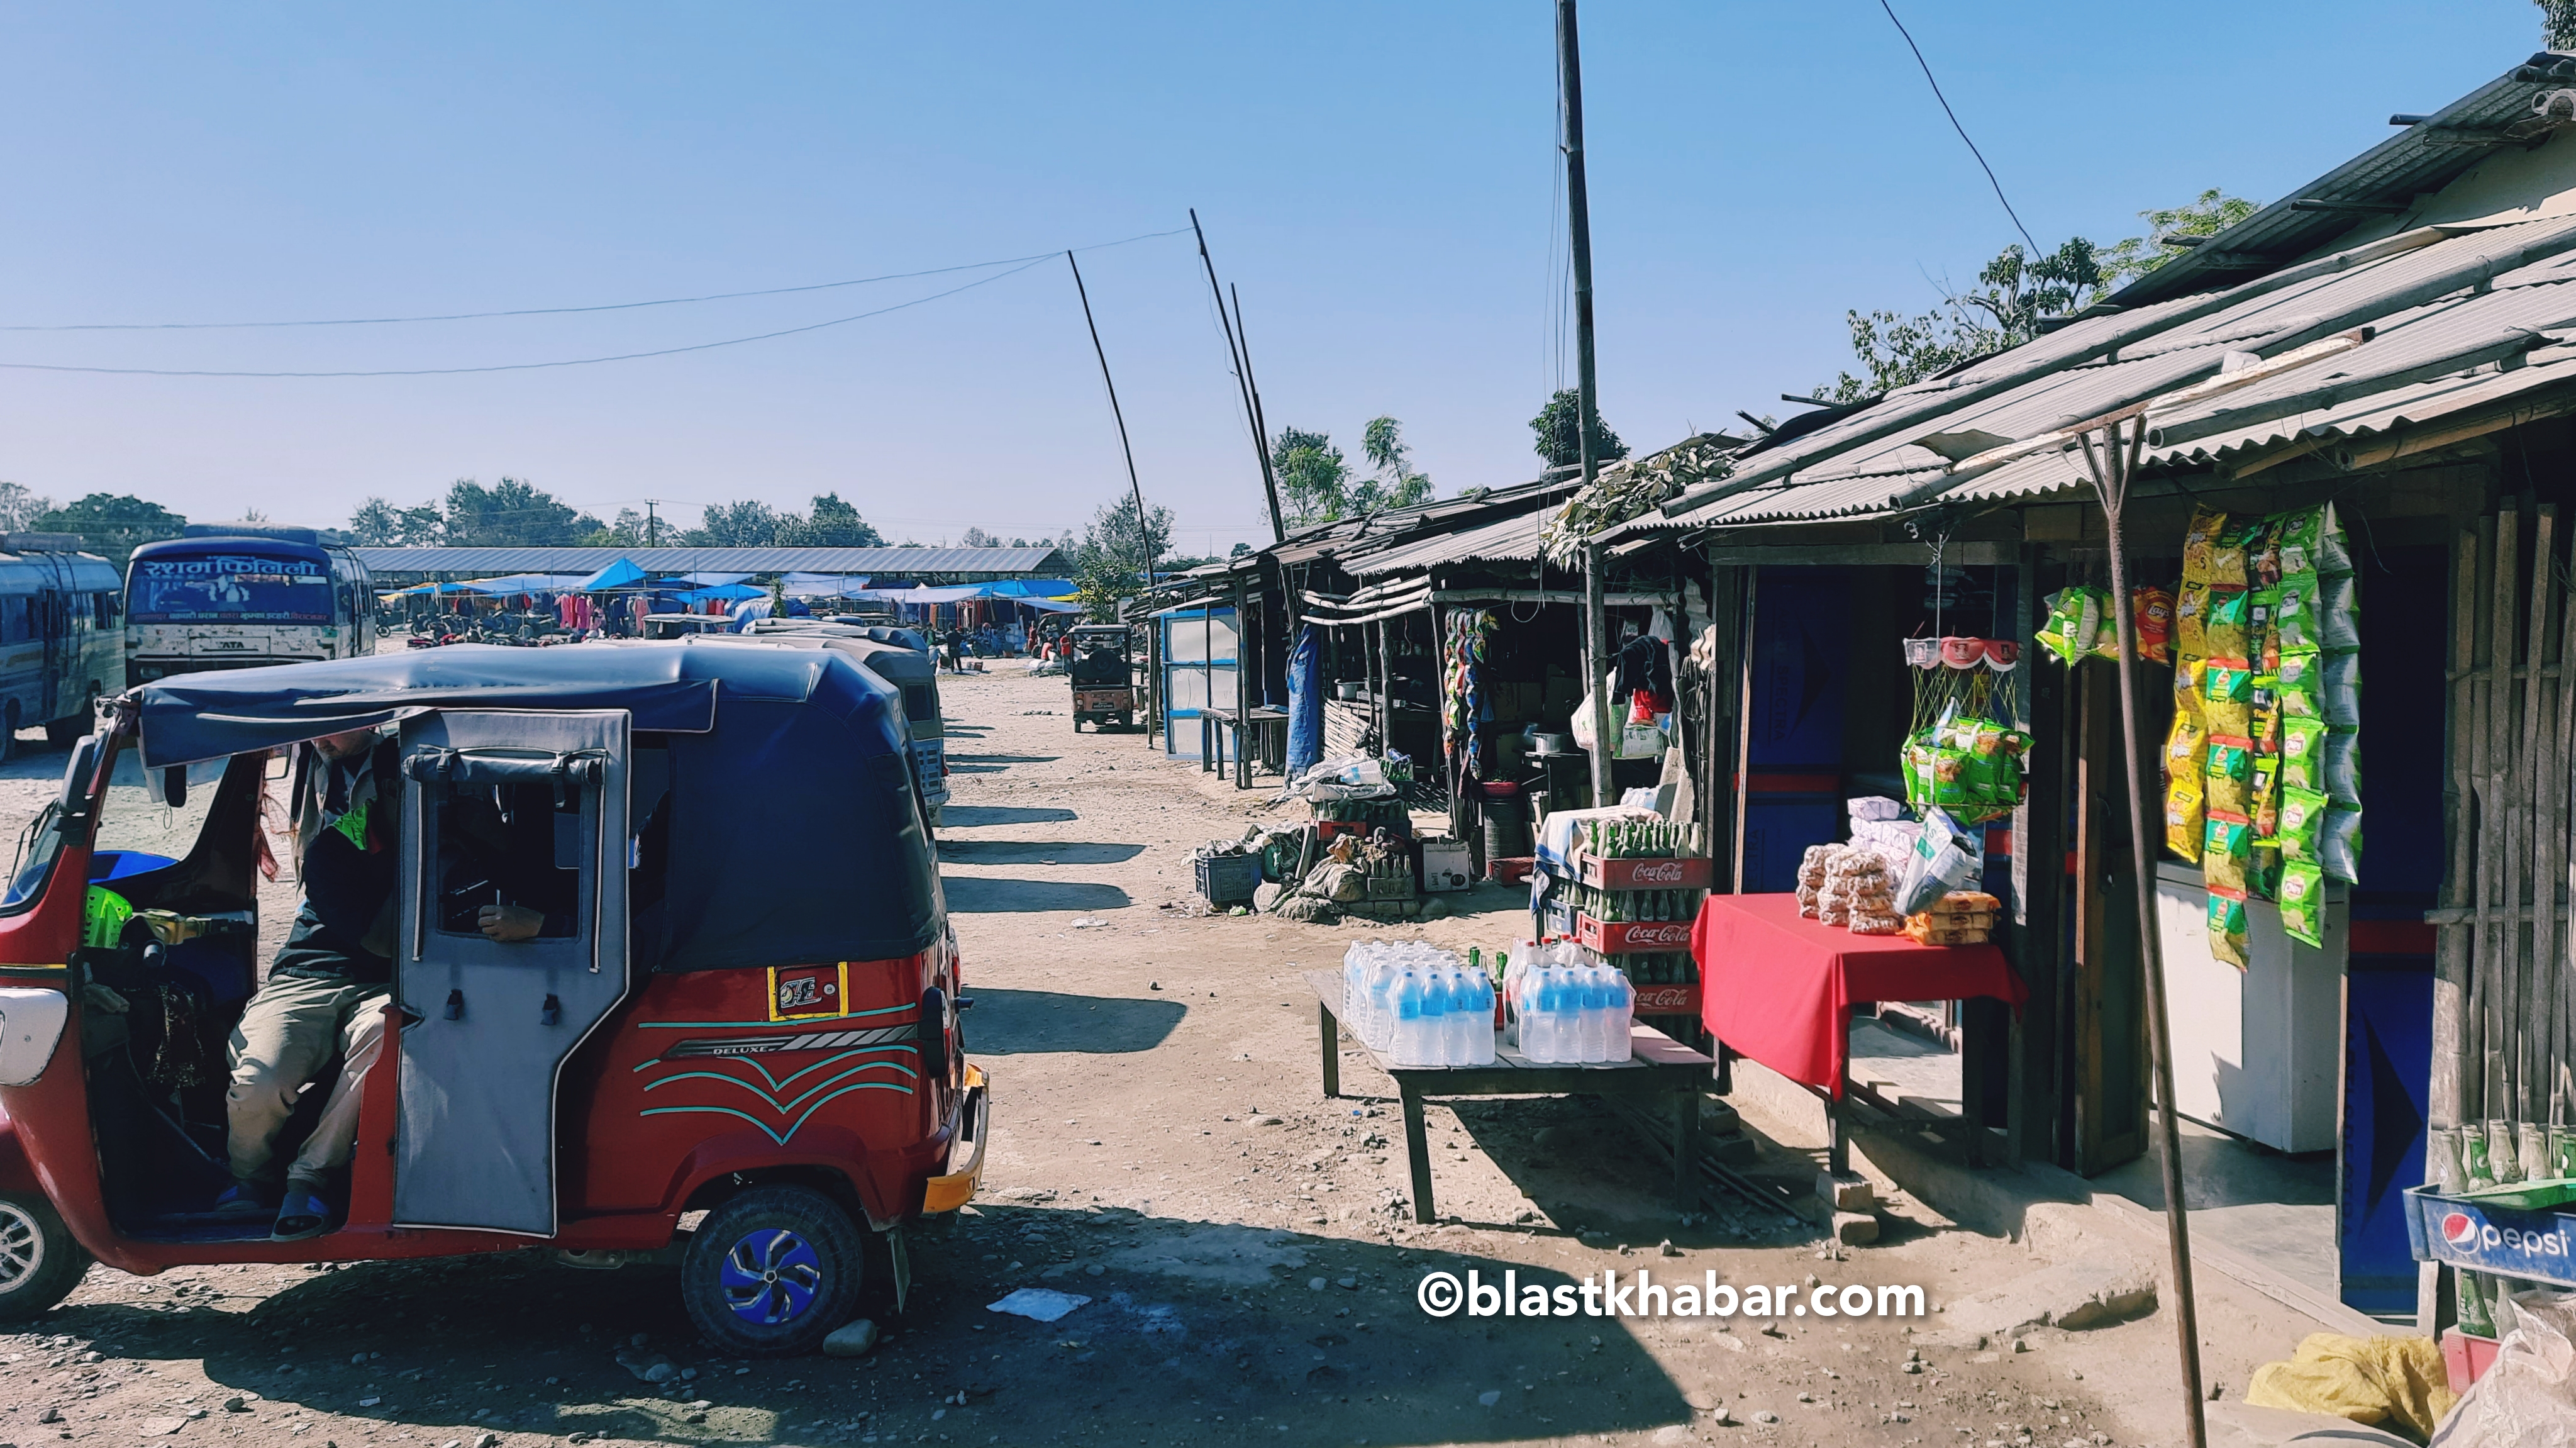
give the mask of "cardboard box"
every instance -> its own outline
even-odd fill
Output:
[[[1421,885],[1424,892],[1445,892],[1462,891],[1471,887],[1474,881],[1472,852],[1467,842],[1443,837],[1426,838],[1421,845]]]

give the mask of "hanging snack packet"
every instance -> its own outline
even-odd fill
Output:
[[[2358,731],[2337,729],[2329,731],[2325,738],[2324,793],[2337,804],[2356,808],[2360,805],[2361,774]]]
[[[2321,867],[2309,862],[2285,862],[2278,892],[2278,898],[2285,929],[2290,938],[2315,948],[2322,948],[2322,928],[2325,909],[2325,882]]]
[[[2207,807],[2213,817],[2222,813],[2242,818],[2248,817],[2251,752],[2250,743],[2244,738],[2214,735],[2208,738],[2204,771],[2204,785]]]
[[[2281,759],[2277,756],[2268,756],[2258,752],[2252,759],[2248,787],[2248,815],[2258,841],[2268,841],[2278,833],[2279,824]]]
[[[2197,720],[2177,712],[2169,730],[2162,759],[2163,778],[2168,782],[2187,775],[2197,778],[2201,770],[2206,733]]]
[[[2174,704],[2177,717],[2188,717],[2200,722],[2204,715],[2203,686],[2205,678],[2206,657],[2186,651],[2177,657],[2174,685]]]
[[[2249,705],[2249,728],[2246,734],[2258,755],[2277,756],[2281,749],[2283,718],[2275,675],[2259,672],[2254,678]]]
[[[2359,697],[2361,690],[2360,656],[2356,653],[2326,655],[2323,666],[2323,715],[2330,724],[2342,728],[2358,728],[2361,723],[2359,716]]]
[[[2281,757],[2281,782],[2284,788],[2292,787],[2319,793],[2324,793],[2326,744],[2329,729],[2321,719],[2290,717],[2283,720],[2283,745]]]
[[[2318,506],[2316,571],[2322,575],[2351,573],[2355,571],[2346,535],[2341,526],[2335,504],[2329,502]]]
[[[2362,850],[2361,810],[2332,806],[2327,813],[2320,850],[2320,863],[2328,878],[2346,883],[2358,883],[2358,860]]]
[[[2202,777],[2196,771],[2179,773],[2170,778],[2165,788],[2165,845],[2172,854],[2186,862],[2197,862],[2201,856],[2205,825],[2205,808]]]
[[[2319,604],[2320,582],[2315,574],[2299,573],[2284,576],[2274,593],[2276,601],[2270,620],[2272,647],[2280,652],[2318,647],[2322,637]]]
[[[2208,604],[2204,614],[2203,638],[2208,658],[2249,658],[2253,638],[2251,626],[2251,594],[2245,589],[2215,586],[2210,589]]]
[[[1976,803],[1974,788],[1968,776],[1970,751],[1944,741],[1930,750],[1932,802],[1944,808],[1966,808]]]
[[[2323,509],[2312,507],[2280,515],[2274,530],[2274,554],[2282,574],[2318,572],[2318,547]]]
[[[2242,968],[2247,964],[2249,936],[2245,898],[2242,890],[2223,890],[2213,887],[2210,892],[2207,909],[2207,931],[2212,958]]]
[[[2095,591],[2078,586],[2070,586],[2048,597],[2048,618],[2036,635],[2038,640],[2059,662],[2070,666],[2092,652],[2102,618]]]
[[[2160,587],[2148,586],[2132,590],[2133,618],[2137,649],[2141,659],[2161,664],[2171,662],[2170,644],[2174,623],[2175,598],[2172,592]]]
[[[2277,585],[2281,575],[2279,550],[2278,514],[2254,520],[2245,531],[2245,544],[2249,585],[2257,590]]]
[[[2270,661],[2277,657],[2277,646],[2270,623],[2279,607],[2280,596],[2278,588],[2259,588],[2249,592],[2247,613],[2248,637],[2247,658],[2260,670],[2270,667]]]
[[[1991,805],[1997,802],[1999,784],[1996,773],[2003,740],[2003,728],[1989,720],[1964,721],[1960,731],[1964,754],[1963,775],[1971,802],[1980,805]]]
[[[2326,797],[2313,791],[2299,788],[2283,789],[2278,836],[2285,859],[2320,864],[2323,832],[2330,805]]]
[[[2258,517],[2249,517],[2231,516],[2219,533],[2209,553],[2210,582],[2216,587],[2251,588],[2252,582],[2248,561],[2250,549],[2264,534],[2263,521]]]
[[[1995,774],[2000,801],[2007,806],[2017,805],[2022,801],[2025,785],[2023,759],[2035,739],[2027,731],[2006,728],[2002,731],[2001,752],[1995,762]]]
[[[2211,658],[2205,664],[2203,687],[2203,719],[2212,736],[2248,737],[2251,725],[2252,672],[2242,658]]]
[[[2359,648],[2357,590],[2354,574],[2327,575],[2321,579],[2318,594],[2319,634],[2326,649],[2349,650]]]
[[[2204,507],[2195,507],[2188,526],[2184,542],[2182,573],[2185,583],[2207,584],[2217,580],[2213,557],[2219,536],[2229,521],[2225,512]]]
[[[2268,901],[2275,900],[2284,863],[2279,842],[2256,839],[2250,849],[2247,870],[2247,898]]]
[[[2283,650],[2271,670],[2274,693],[2285,718],[2322,719],[2324,712],[2322,695],[2323,679],[2323,655],[2312,649]]]
[[[2252,838],[2249,822],[2243,815],[2227,813],[2212,808],[2207,811],[2202,862],[2205,881],[2212,890],[2227,889],[2241,896],[2246,887],[2246,873],[2251,854]]]
[[[2206,583],[2185,582],[2177,593],[2174,614],[2175,645],[2182,656],[2207,657],[2205,622],[2210,589]]]

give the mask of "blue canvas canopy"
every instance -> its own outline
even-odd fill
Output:
[[[701,588],[678,595],[682,601],[688,603],[699,603],[711,601],[734,601],[767,597],[767,591],[740,582]]]
[[[628,710],[641,748],[667,751],[669,838],[692,842],[684,854],[675,847],[661,902],[636,918],[632,938],[638,966],[665,972],[909,956],[934,945],[945,910],[919,808],[901,699],[893,687],[836,651],[598,643],[541,649],[470,645],[283,666],[181,675],[138,688],[142,758],[150,768],[219,758],[380,724],[426,709]],[[782,870],[792,864],[794,877],[830,888],[781,888]]]
[[[581,580],[575,587],[578,591],[595,591],[634,587],[648,582],[648,576],[644,570],[627,558],[621,557]]]
[[[1049,579],[997,580],[982,586],[989,590],[989,597],[1012,599],[1060,599],[1070,597],[1078,591],[1075,584],[1069,580]]]

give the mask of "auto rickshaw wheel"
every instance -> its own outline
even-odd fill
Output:
[[[44,1198],[0,1193],[0,1321],[32,1318],[55,1307],[80,1283],[92,1260]]]
[[[682,1262],[681,1291],[685,1308],[702,1334],[721,1347],[743,1356],[791,1356],[811,1352],[857,1312],[864,1273],[863,1237],[842,1207],[820,1191],[796,1185],[770,1185],[746,1190],[714,1208],[696,1231]]]

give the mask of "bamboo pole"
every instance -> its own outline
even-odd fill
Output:
[[[2543,1090],[2544,1123],[2564,1124],[2568,1092],[2569,1055],[2566,1028],[2571,987],[2568,958],[2571,901],[2569,897],[2569,794],[2563,783],[2576,753],[2576,684],[2563,676],[2572,643],[2576,643],[2576,590],[2567,587],[2567,575],[2553,554],[2549,561],[2552,592],[2561,600],[2547,659],[2558,667],[2554,682],[2556,717],[2550,731],[2550,762],[2540,779],[2548,853],[2537,882],[2550,908],[2549,930],[2536,947],[2549,990],[2540,1022],[2550,1049]]]
[[[2480,967],[2493,973],[2494,1034],[2490,1042],[2489,1121],[2509,1119],[2516,1111],[2518,1096],[2515,1051],[2520,982],[2513,968],[2518,923],[2511,913],[2520,902],[2515,892],[2519,874],[2513,859],[2513,772],[2517,716],[2514,673],[2518,655],[2517,616],[2521,521],[2518,509],[2509,507],[2498,514],[2491,594],[2488,719],[2489,745],[2482,811],[2488,848],[2482,859],[2502,866],[2483,873],[2481,897],[2505,914],[2491,912],[2487,956]]]
[[[2442,811],[2449,855],[2440,901],[2446,910],[2458,912],[2470,907],[2475,865],[2470,744],[2475,735],[2473,680],[2479,537],[2475,529],[2461,529],[2454,535],[2451,564],[2451,635],[2448,651],[2449,707],[2447,711],[2445,755],[2448,771]],[[2476,1097],[2469,1084],[2474,1056],[2474,1018],[2470,982],[2474,924],[2456,920],[2439,928],[2433,1016],[2434,1063],[2427,1089],[2430,1125],[2457,1128],[2475,1109]]]
[[[2544,967],[2554,940],[2556,892],[2549,875],[2550,847],[2543,796],[2556,773],[2551,731],[2555,681],[2544,676],[2549,636],[2554,619],[2557,581],[2553,565],[2556,506],[2542,503],[2535,510],[2523,656],[2523,727],[2517,745],[2520,757],[2513,773],[2518,844],[2511,863],[2522,877],[2515,899],[2519,903],[2526,890],[2532,910],[2530,927],[2515,954],[2515,970],[2527,1003],[2517,1020],[2518,1122],[2545,1121],[2552,1023],[2555,1019],[2553,982]]]
[[[2128,485],[2144,446],[2147,424],[2143,415],[2129,425],[2133,434],[2123,458],[2122,425],[2115,421],[2105,428],[2098,452],[2089,433],[2082,436],[2083,448],[2105,515],[2110,584],[2119,643],[2118,673],[2123,777],[2126,783],[2140,957],[2154,1082],[2165,1209],[2188,1443],[2194,1448],[2206,1448],[2207,1439],[2187,1209],[2164,976],[2156,911],[2153,820],[2157,812],[2144,771],[2147,756],[2138,713],[2138,651],[2122,519]]]
[[[2496,809],[2490,773],[2496,742],[2496,612],[2492,602],[2496,587],[2499,538],[2506,514],[2480,519],[2478,596],[2474,604],[2477,627],[2471,772],[2479,868],[2470,879],[2475,916],[2471,980],[2476,1002],[2476,1112],[2463,1122],[2464,1140],[2470,1133],[2483,1142],[2486,1119],[2505,1104],[2501,1060],[2502,1040],[2499,972],[2495,969],[2497,922],[2493,898],[2494,870],[2482,867],[2500,850],[2501,811]]]

